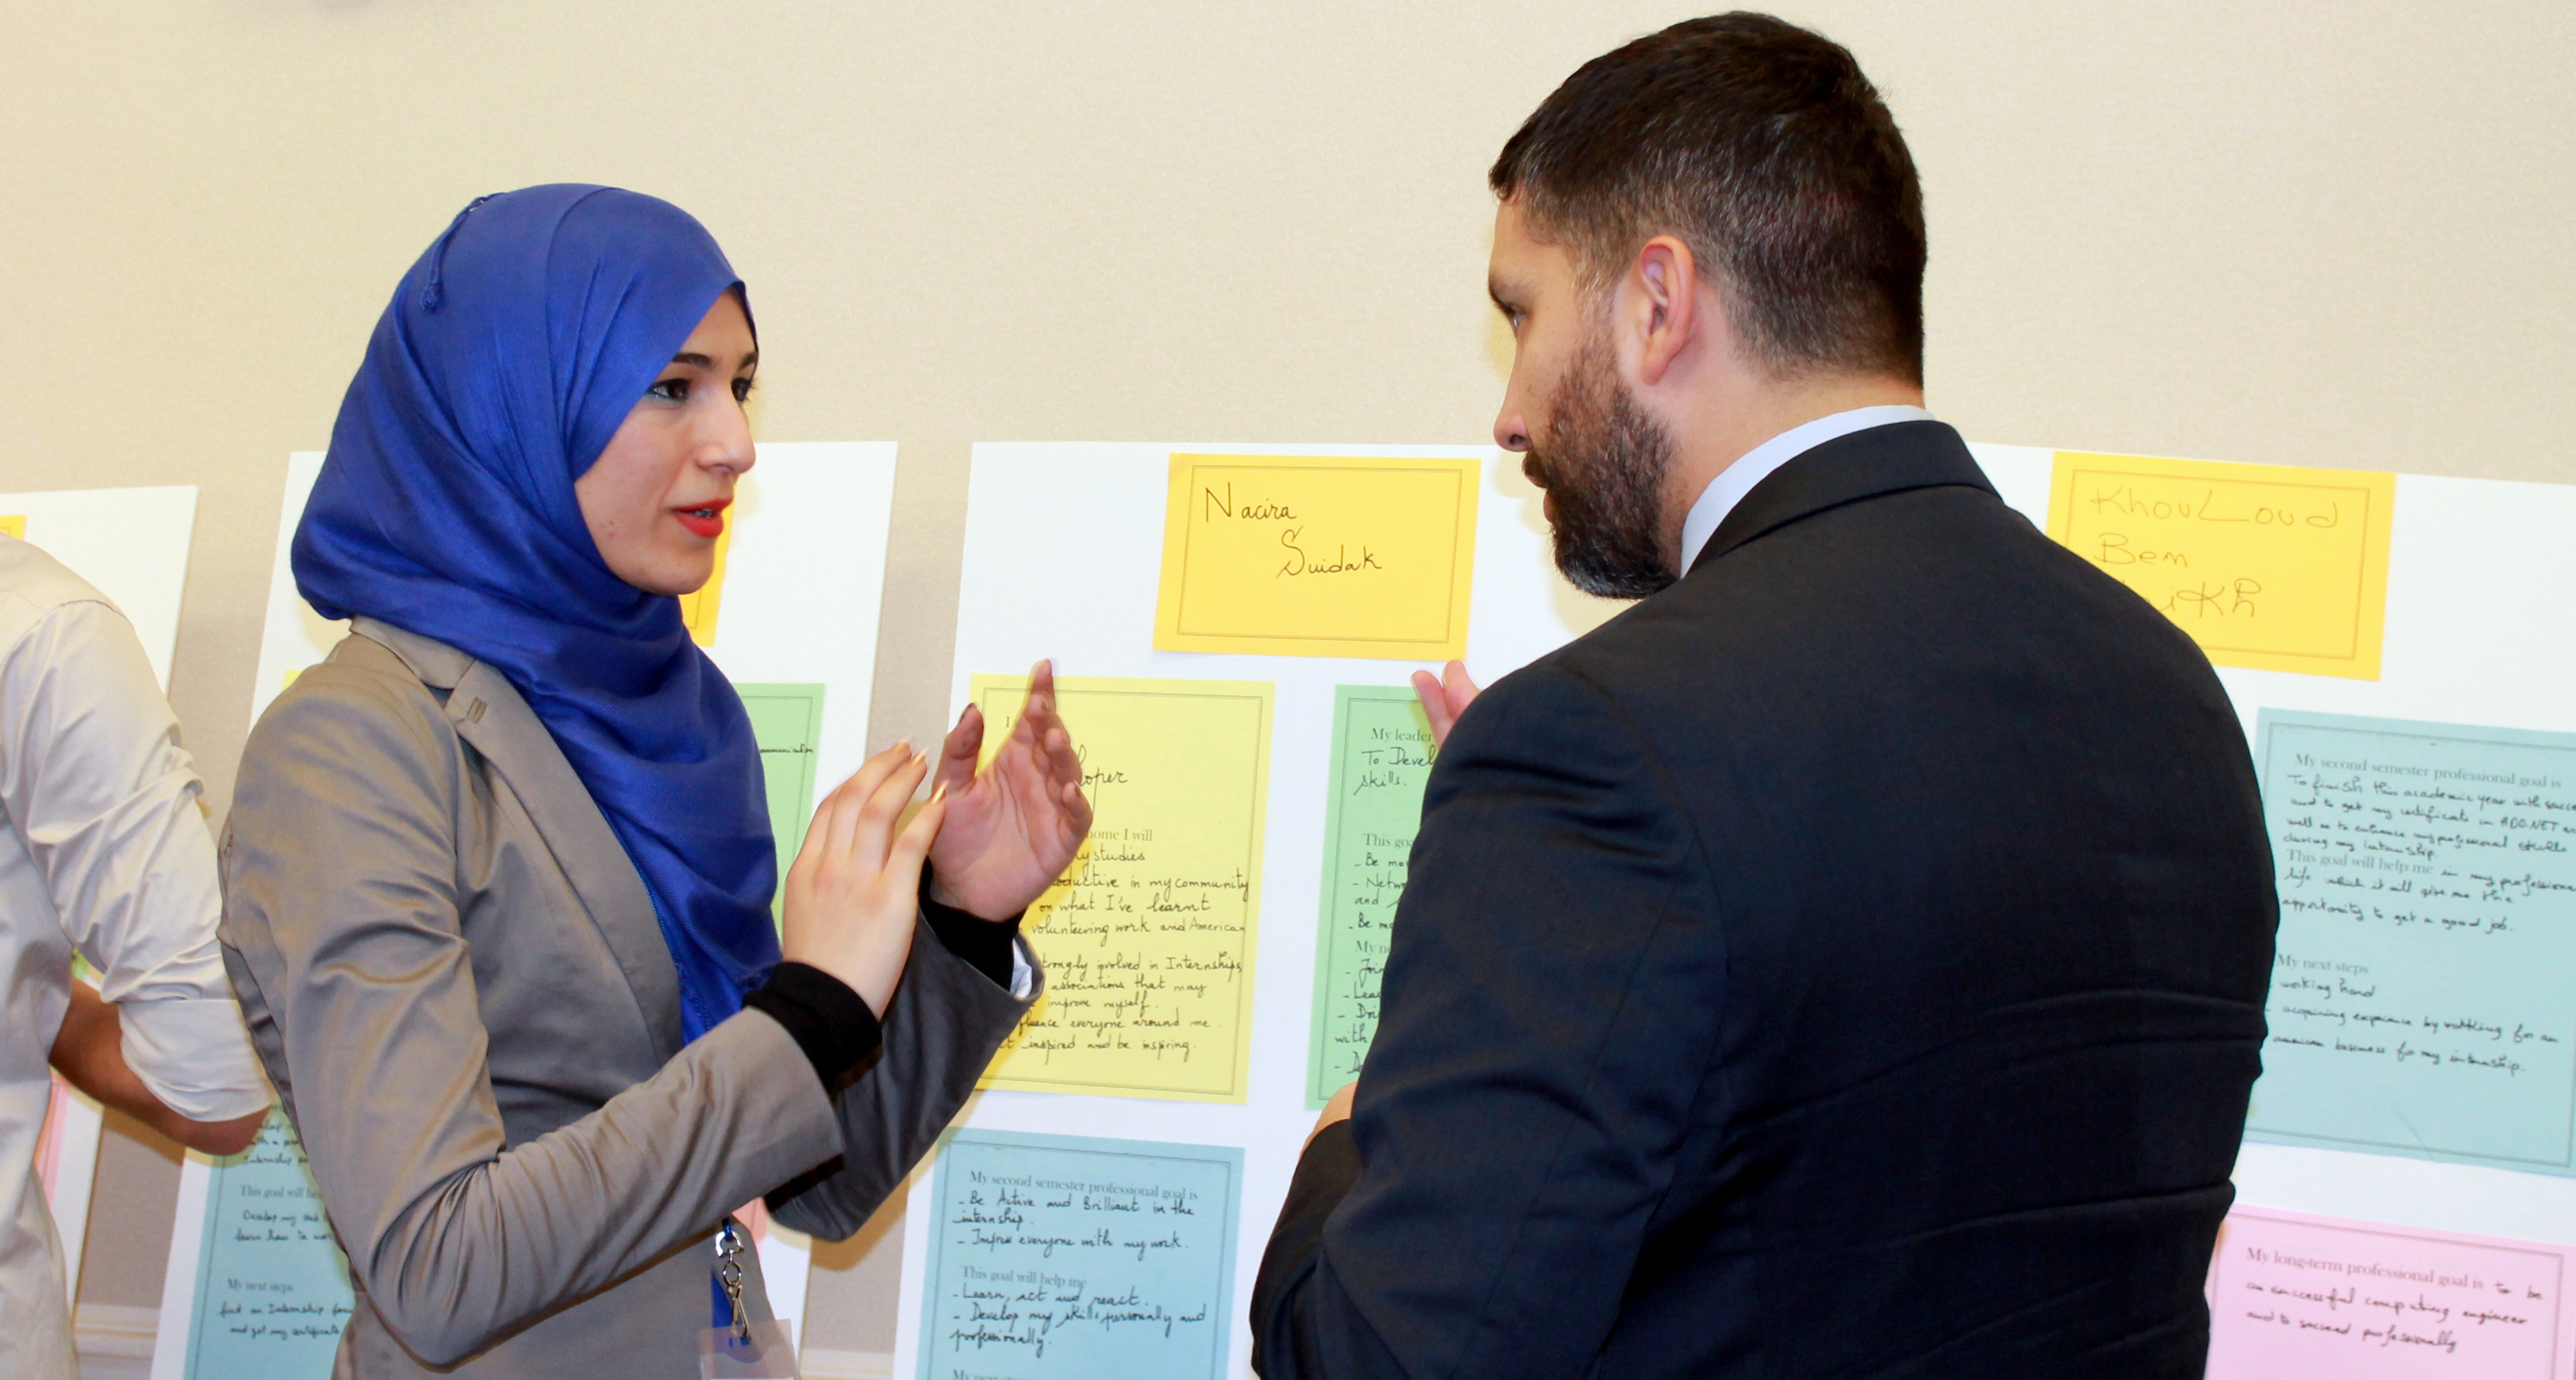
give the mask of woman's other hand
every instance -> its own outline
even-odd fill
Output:
[[[882,1018],[905,965],[914,929],[922,867],[948,809],[942,786],[908,823],[898,827],[902,812],[929,771],[927,760],[904,741],[872,757],[820,804],[784,886],[782,957],[818,968],[848,985]]]
[[[933,899],[987,920],[1003,921],[1022,912],[1071,864],[1092,823],[1092,807],[1081,791],[1081,764],[1056,708],[1051,660],[1036,664],[1018,720],[994,759],[980,772],[975,769],[986,727],[981,711],[970,703],[944,743],[938,781],[949,802],[947,821],[931,851]]]

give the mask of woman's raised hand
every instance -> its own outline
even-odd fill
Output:
[[[929,771],[927,760],[904,741],[872,757],[820,803],[784,886],[782,957],[818,968],[848,985],[882,1017],[906,963],[914,929],[922,867],[948,808],[943,785],[908,823],[897,828],[903,810]]]
[[[935,899],[990,921],[1002,921],[1020,913],[1070,866],[1092,823],[1092,807],[1081,791],[1082,765],[1057,711],[1051,661],[1040,661],[1033,669],[1020,715],[995,757],[979,772],[976,767],[986,726],[980,710],[970,703],[944,744],[938,778],[950,801],[949,824],[934,844],[932,888]]]

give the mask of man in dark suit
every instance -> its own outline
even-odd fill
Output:
[[[1255,1368],[1272,1380],[1894,1376],[2199,1377],[2209,1332],[2201,1290],[2257,1065],[2277,909],[2255,784],[2239,722],[2200,652],[2156,612],[2001,504],[1955,432],[1920,411],[1922,220],[1914,168],[1891,117],[1846,50],[1772,18],[1739,14],[1681,24],[1586,64],[1536,112],[1501,154],[1491,289],[1518,342],[1497,435],[1545,490],[1560,566],[1581,587],[1643,602],[1476,698],[1459,668],[1425,695],[1447,737],[1432,775],[1365,1069],[1309,1142],[1254,1291]]]

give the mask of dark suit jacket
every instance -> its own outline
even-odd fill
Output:
[[[2277,908],[2255,782],[2240,723],[2199,650],[2135,595],[2047,539],[1999,501],[1951,428],[1924,421],[1867,430],[1815,448],[1754,487],[1677,585],[1491,688],[1459,722],[1433,770],[1353,1120],[1319,1137],[1302,1161],[1255,1288],[1255,1367],[1272,1380],[1930,1376],[2199,1377],[2208,1338],[2202,1287],[2257,1064]]]

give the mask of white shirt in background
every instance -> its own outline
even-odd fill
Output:
[[[141,645],[123,615],[100,593],[34,546],[0,534],[0,1375],[16,1380],[70,1380],[74,1367],[61,1249],[32,1164],[50,1093],[48,1054],[68,1006],[74,948],[101,973],[100,995],[120,1008],[123,1056],[141,1081],[170,1108],[191,1120],[222,1121],[260,1111],[271,1099],[250,1048],[217,948],[219,893],[214,845],[198,801],[203,788]]]

